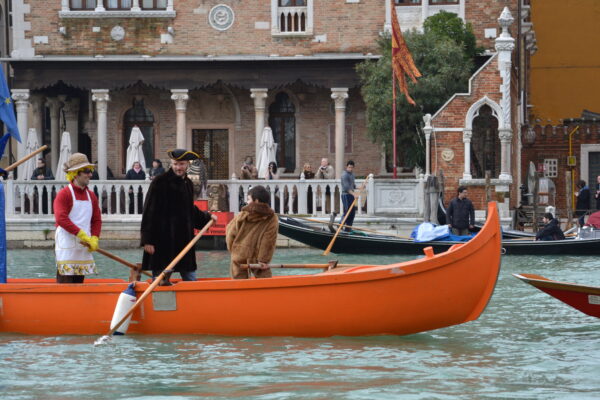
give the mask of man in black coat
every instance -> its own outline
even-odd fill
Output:
[[[143,270],[152,270],[153,276],[157,277],[180,252],[194,238],[194,228],[201,229],[212,219],[216,220],[216,216],[212,216],[207,212],[200,211],[194,204],[193,185],[186,173],[190,161],[199,158],[198,154],[182,149],[175,149],[167,153],[172,160],[171,168],[165,173],[154,178],[151,184],[145,200],[141,226],[141,244],[144,248],[143,261]],[[180,273],[182,279],[191,281],[196,280],[196,265],[194,249],[191,249],[175,267],[174,271]],[[167,276],[163,284],[169,284]]]
[[[585,216],[590,208],[590,192],[589,188],[584,180],[579,180],[577,184],[578,192],[574,195],[577,196],[575,210],[576,208],[575,214],[578,218],[578,224],[580,227],[584,226]]]
[[[565,238],[563,231],[560,229],[559,220],[555,219],[552,213],[545,213],[543,217],[543,221],[545,225],[544,228],[537,232],[536,236],[536,240],[544,241],[559,240],[564,240]]]
[[[469,229],[473,229],[475,221],[474,214],[474,208],[472,202],[467,197],[468,192],[466,186],[459,186],[457,190],[457,197],[451,201],[447,210],[448,225],[450,226],[454,235],[466,236],[470,234]]]

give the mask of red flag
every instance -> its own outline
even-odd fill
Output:
[[[395,7],[394,0],[391,0],[392,6],[392,66],[393,72],[397,80],[398,80],[400,89],[410,104],[415,105],[414,100],[409,96],[407,83],[405,75],[409,77],[414,82],[416,82],[416,78],[420,77],[421,75],[414,63],[413,59],[403,37],[400,27]]]

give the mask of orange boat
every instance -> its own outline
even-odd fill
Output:
[[[227,278],[201,279],[195,282],[180,282],[168,287],[159,287],[147,297],[133,315],[128,334],[208,334],[242,336],[282,336],[323,337],[337,335],[355,336],[384,334],[405,335],[459,324],[477,319],[485,308],[494,290],[500,266],[501,236],[496,204],[490,202],[487,222],[482,230],[469,242],[455,245],[446,252],[434,254],[432,248],[424,249],[425,256],[417,260],[387,265],[359,265],[308,275],[280,276],[267,279],[234,280]],[[60,335],[67,334],[98,335],[107,333],[119,294],[128,286],[126,281],[114,279],[89,279],[83,284],[56,284],[52,279],[9,279],[7,284],[0,284],[0,331],[44,335]],[[139,282],[136,286],[137,297],[148,287],[149,282]]]

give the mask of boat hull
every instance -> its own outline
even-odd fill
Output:
[[[331,250],[335,253],[362,254],[421,254],[425,247],[433,247],[436,252],[446,251],[453,245],[462,242],[444,241],[416,242],[414,240],[382,235],[363,235],[344,233],[339,234]],[[580,255],[600,255],[600,239],[585,239],[581,240],[569,239],[554,241],[538,241],[524,237],[520,239],[506,239],[502,240],[503,253],[510,255],[555,255],[559,254]],[[334,234],[328,231],[318,230],[290,218],[280,218],[279,232],[290,238],[315,248],[326,249]]]
[[[388,265],[366,265],[336,269],[311,275],[282,276],[265,279],[236,280],[215,278],[189,282],[179,282],[169,287],[158,287],[133,315],[128,333],[147,334],[208,334],[242,336],[287,336],[320,337],[337,335],[356,336],[385,334],[404,335],[455,325],[476,319],[483,311],[494,289],[500,266],[500,231],[495,205],[491,204],[489,209],[492,216],[480,234],[473,240],[441,254],[430,252],[418,260]],[[73,334],[98,335],[107,333],[118,295],[128,286],[125,281],[90,279],[83,284],[56,284],[52,280],[30,279],[12,279],[0,286],[1,313],[0,331],[45,335]],[[148,281],[136,284],[137,298],[149,286]]]
[[[586,286],[563,282],[559,282],[551,280],[542,276],[531,274],[513,274],[514,276],[572,307],[590,316],[600,318],[600,287]]]

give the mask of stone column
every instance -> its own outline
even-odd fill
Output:
[[[172,0],[167,0],[166,12],[167,11],[174,11],[174,1]]]
[[[51,133],[50,148],[50,166],[52,171],[55,172],[58,161],[59,156],[60,142],[59,121],[60,123],[60,111],[62,104],[58,98],[48,98],[45,105],[49,108],[50,114],[50,129]]]
[[[106,11],[103,4],[104,0],[97,0],[97,5],[94,11],[99,12],[101,12]]]
[[[21,136],[21,142],[17,144],[17,159],[19,160],[25,156],[25,147],[27,138],[29,122],[28,119],[30,91],[29,89],[12,89],[12,98],[15,102],[16,106],[17,120],[17,127],[19,131],[19,135]],[[23,177],[19,174],[23,167],[18,167],[17,172],[18,179],[23,179]]]
[[[61,11],[65,12],[66,11],[70,11],[69,0],[61,0]]]
[[[38,142],[41,147],[42,143],[42,134],[45,105],[46,100],[44,96],[40,94],[31,95],[32,115],[31,127],[35,129],[37,134]],[[24,137],[23,140],[27,140]]]
[[[470,161],[471,153],[471,147],[472,129],[464,129],[463,132],[464,154],[464,168],[463,179],[472,179],[470,167],[471,159]]]
[[[391,19],[391,3],[393,2],[385,0],[385,16],[384,31],[387,32],[391,32],[392,28]]]
[[[78,142],[79,124],[78,126],[79,118],[79,105],[80,101],[79,98],[72,98],[64,102],[63,110],[65,117],[66,127],[66,131],[70,133],[70,137],[71,143],[72,153],[78,152]]]
[[[515,46],[514,41],[508,30],[509,26],[513,23],[514,19],[506,6],[498,19],[498,21],[502,28],[502,33],[495,40],[495,47],[498,53],[498,67],[502,81],[500,88],[502,96],[500,103],[502,110],[501,120],[499,124],[499,136],[501,143],[501,169],[499,179],[504,180],[512,180],[511,173],[511,163],[510,159],[512,136],[512,131],[511,108],[512,104],[511,97],[511,62],[512,52]]]
[[[431,154],[430,141],[431,135],[433,131],[433,128],[431,124],[431,118],[432,118],[431,114],[426,114],[423,118],[425,125],[423,130],[425,135],[426,141],[426,162],[425,175],[428,176],[431,174]]]
[[[176,117],[176,147],[182,149],[187,149],[186,115],[187,103],[189,97],[188,93],[188,89],[172,89],[171,92],[172,94],[171,99],[175,101]]]
[[[348,88],[331,88],[332,93],[330,97],[334,100],[335,106],[335,171],[337,179],[341,178],[342,173],[344,169],[345,132],[345,121],[346,101],[348,97]]]
[[[254,162],[256,163],[258,159],[258,155],[260,150],[260,142],[265,123],[265,107],[268,89],[262,88],[250,88],[251,93],[250,97],[254,100],[255,120],[255,149]]]
[[[107,180],[107,115],[108,101],[110,101],[109,90],[107,89],[92,89],[92,99],[96,104],[97,136],[97,161],[98,175],[100,180]]]
[[[139,0],[133,0],[132,2],[132,6],[130,10],[130,11],[134,12],[138,12],[142,10],[141,9],[139,5]]]

